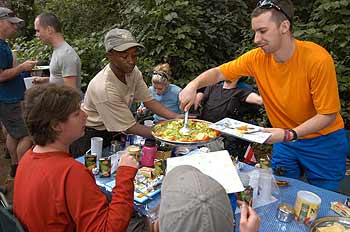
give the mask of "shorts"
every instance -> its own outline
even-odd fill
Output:
[[[24,137],[29,135],[23,118],[21,104],[20,102],[12,103],[6,103],[0,102],[0,120],[3,125],[6,129],[11,137],[18,140]]]
[[[331,190],[337,190],[340,181],[344,178],[345,174],[347,143],[344,129],[341,129],[329,134],[309,139],[301,139],[294,142],[282,143],[277,143],[273,145],[272,166],[273,170],[284,168],[285,176],[293,178],[300,178],[304,173],[310,184],[323,188]]]

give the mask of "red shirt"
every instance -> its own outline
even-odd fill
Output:
[[[119,167],[116,178],[116,187],[113,188],[113,196],[110,204],[108,204],[106,197],[99,189],[95,183],[95,179],[92,173],[80,163],[74,160],[68,153],[62,152],[36,153],[29,149],[19,163],[14,184],[14,213],[27,231],[72,231],[76,228],[76,231],[126,231],[128,225],[133,211],[133,197],[134,187],[133,180],[138,169],[125,166]]]

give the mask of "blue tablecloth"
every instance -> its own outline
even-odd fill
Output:
[[[144,215],[149,217],[153,220],[157,218],[157,212],[153,212],[152,208],[153,209],[154,209],[158,207],[160,203],[160,194],[158,194],[154,196],[153,195],[152,200],[148,200],[141,204],[134,201],[134,205],[136,210],[139,214]],[[111,190],[103,186],[105,184],[115,179],[115,177],[103,178],[102,178],[97,175],[95,175],[96,182],[102,191],[106,194],[109,199],[111,198]],[[75,159],[78,161],[84,164],[84,155]]]
[[[288,232],[301,231],[308,231],[308,226],[300,224],[293,220],[292,222],[288,223],[281,222],[276,218],[277,208],[280,203],[288,203],[294,207],[295,199],[296,201],[297,192],[301,190],[305,190],[310,191],[318,195],[322,200],[320,208],[318,213],[318,217],[331,216],[339,216],[330,209],[330,202],[337,201],[344,202],[347,196],[340,194],[336,193],[328,190],[322,189],[299,180],[283,177],[274,177],[278,180],[284,180],[289,182],[289,186],[280,188],[280,198],[277,202],[255,209],[261,220],[260,228],[259,232],[277,232],[284,231]],[[236,213],[236,230],[234,231],[239,231],[239,225],[240,215]]]
[[[291,232],[297,231],[298,232],[308,231],[308,227],[302,224],[299,224],[293,220],[292,222],[288,223],[281,222],[276,218],[277,208],[280,203],[287,203],[293,206],[295,202],[298,191],[303,190],[311,191],[321,197],[322,201],[318,214],[318,217],[331,216],[339,216],[330,209],[330,202],[335,201],[344,202],[347,196],[340,194],[314,186],[299,180],[283,177],[274,177],[278,180],[284,180],[289,182],[288,187],[281,187],[278,201],[268,205],[255,209],[261,219],[260,232],[278,232],[282,231]],[[140,215],[145,215],[151,218],[152,220],[157,218],[157,213],[155,209],[159,206],[160,202],[161,194],[156,194],[151,201],[149,200],[142,204],[135,202],[135,208]],[[106,183],[114,179],[114,177],[108,178],[101,178],[96,175],[96,183]],[[239,231],[239,226],[240,214],[235,214],[236,224],[236,231]],[[84,157],[80,157],[76,159],[83,164],[84,162]],[[243,172],[253,168],[250,166],[245,166]],[[108,195],[108,191],[104,190],[107,193]]]

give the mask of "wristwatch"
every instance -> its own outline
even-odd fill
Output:
[[[291,129],[288,129],[289,132],[292,133],[292,137],[290,141],[289,139],[289,142],[293,142],[297,140],[298,138],[298,136],[295,130]]]

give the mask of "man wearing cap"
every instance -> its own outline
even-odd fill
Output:
[[[182,116],[171,111],[154,99],[149,92],[146,83],[144,82],[142,74],[136,65],[137,57],[137,48],[143,48],[143,45],[137,43],[135,39],[130,32],[124,29],[115,28],[111,30],[106,34],[104,42],[107,58],[111,62],[93,78],[89,84],[84,98],[83,109],[88,115],[86,126],[86,132],[84,137],[74,143],[71,147],[71,152],[76,155],[83,154],[90,148],[90,138],[95,136],[104,137],[104,146],[108,146],[116,132],[125,132],[129,134],[134,134],[149,138],[153,138],[150,128],[136,122],[130,108],[133,102],[144,102],[144,105],[153,112],[168,119]]]
[[[235,223],[232,206],[225,190],[218,182],[209,176],[204,174],[194,166],[183,165],[174,168],[167,174],[163,182],[161,190],[162,194],[159,213],[159,219],[154,223],[154,232],[180,232],[185,231],[208,232],[216,231],[221,232],[232,232],[235,228]],[[253,209],[245,203],[241,202],[241,215],[239,228],[241,232],[257,232],[259,229],[260,219]]]
[[[181,107],[187,109],[193,104],[196,89],[218,82],[225,79],[235,80],[242,76],[254,76],[261,95],[263,99],[267,115],[274,128],[264,129],[272,134],[267,142],[273,144],[272,166],[274,170],[283,170],[286,176],[299,179],[304,173],[311,184],[331,190],[337,190],[340,181],[344,178],[345,170],[347,142],[345,134],[343,121],[340,114],[340,103],[335,69],[333,60],[329,53],[322,47],[312,42],[298,40],[293,37],[292,28],[292,20],[294,13],[294,7],[290,0],[275,1],[271,0],[261,0],[253,12],[251,22],[252,28],[255,33],[254,41],[258,47],[232,61],[215,68],[208,70],[189,83],[180,94]]]
[[[56,15],[49,13],[43,13],[36,17],[34,24],[37,37],[45,44],[51,45],[54,49],[50,62],[50,77],[35,77],[34,82],[36,83],[40,83],[49,81],[51,83],[64,84],[69,86],[75,88],[80,91],[81,83],[81,79],[80,75],[81,71],[81,62],[79,57],[75,51],[64,39],[62,31],[60,22]]]
[[[20,104],[24,97],[25,87],[23,79],[20,74],[25,71],[31,71],[37,62],[28,60],[21,64],[17,65],[8,44],[5,40],[15,35],[17,28],[24,24],[24,21],[16,16],[11,9],[0,7],[0,121],[6,129],[7,133],[6,140],[6,145],[11,156],[11,161],[12,163],[10,176],[14,177],[18,161],[24,153],[32,144],[25,126],[22,116],[22,112]]]

